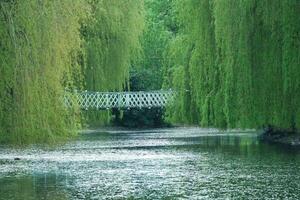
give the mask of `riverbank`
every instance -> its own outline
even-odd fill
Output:
[[[280,144],[295,147],[300,148],[300,133],[295,131],[286,131],[278,129],[273,129],[271,128],[266,130],[260,135],[260,139],[265,142],[269,143]]]
[[[116,126],[93,127],[91,127],[80,130],[79,133],[83,134],[100,133],[98,132],[109,133],[118,133],[125,132],[123,133],[131,132],[133,132],[132,131],[136,133],[141,132],[141,133],[146,132],[158,132],[156,131],[162,132],[160,131],[168,132],[172,132],[175,130],[180,130],[186,132],[191,132],[212,133],[220,133],[218,134],[227,133],[256,133],[258,132],[254,129],[231,129],[223,130],[215,128],[205,128],[197,126],[187,126],[177,125],[173,125],[171,126],[157,127],[137,128],[128,127]]]
[[[183,126],[162,127],[158,128],[154,127],[142,128],[134,128],[118,126],[108,126],[104,127],[93,127],[84,129],[79,131],[82,134],[101,133],[128,133],[133,132],[138,133],[157,132],[172,132],[175,130],[179,130],[187,132],[196,132],[215,133],[220,133],[221,131],[215,128],[203,128],[195,126],[187,126],[189,127]]]

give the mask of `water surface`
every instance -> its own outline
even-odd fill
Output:
[[[141,131],[126,131],[92,132],[83,134],[76,140],[59,147],[51,148],[42,148],[13,149],[2,146],[0,150],[0,199],[112,199],[300,199],[300,152],[286,147],[265,144],[258,141],[256,132],[230,132],[220,133],[212,129],[186,128],[175,128],[173,129],[161,129]],[[17,156],[20,160],[14,160]]]

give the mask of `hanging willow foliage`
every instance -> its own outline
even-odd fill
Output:
[[[172,109],[167,112],[167,118],[174,122],[195,123],[204,126],[255,128],[262,127],[269,125],[286,129],[300,128],[300,113],[299,109],[300,99],[299,93],[300,89],[300,53],[300,0],[205,0],[199,1],[189,0],[183,1],[177,0],[174,6],[178,14],[177,18],[180,25],[180,31],[169,50],[167,55],[170,61],[166,67],[168,71],[165,82],[179,90],[179,100]],[[175,42],[184,38],[184,42]],[[172,55],[177,55],[175,61]],[[179,49],[181,53],[177,54]]]
[[[92,8],[91,21],[82,30],[82,34],[84,35],[86,52],[85,83],[85,89],[92,91],[121,91],[129,79],[129,69],[131,65],[138,57],[141,49],[140,38],[143,32],[144,22],[144,8],[143,1],[139,0],[91,0],[90,4]],[[99,123],[107,121],[110,115],[108,113],[96,111],[87,111],[87,117],[90,122],[95,121]]]
[[[85,46],[87,51],[86,76],[86,88],[90,90],[102,91],[121,90],[123,87],[126,80],[128,80],[129,68],[131,64],[137,57],[141,48],[139,38],[143,32],[144,20],[143,1],[135,0],[129,0],[125,1],[115,0],[110,1],[102,0],[91,1],[92,11],[92,21],[84,28],[83,33],[85,37]]]
[[[78,112],[75,110],[66,110],[62,101],[63,94],[65,86],[72,87],[74,84],[74,78],[79,76],[80,68],[77,62],[77,57],[81,50],[80,26],[80,20],[84,18],[87,12],[87,6],[85,2],[80,0],[70,2],[69,0],[54,1],[52,0],[17,0],[15,1],[4,1],[0,2],[0,100],[0,141],[21,144],[32,142],[53,142],[57,140],[74,134],[74,130],[78,124]]]

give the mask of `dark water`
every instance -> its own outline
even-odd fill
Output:
[[[194,128],[178,128],[176,129],[164,129],[149,131],[112,131],[108,133],[93,133],[85,134],[76,141],[54,149],[29,148],[24,150],[14,150],[0,146],[0,199],[128,199],[300,199],[300,152],[295,150],[273,145],[263,144],[258,141],[255,133],[218,133],[213,130],[206,130]],[[13,160],[18,156],[21,160]]]

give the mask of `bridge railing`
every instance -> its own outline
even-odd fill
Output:
[[[175,92],[171,90],[161,90],[159,91],[151,91],[147,92],[143,91],[133,92],[99,92],[81,91],[77,91],[69,92],[71,91],[66,91],[64,99],[66,105],[69,106],[77,105],[83,109],[99,109],[122,108],[145,108],[160,107],[164,107],[170,103],[174,100]]]

